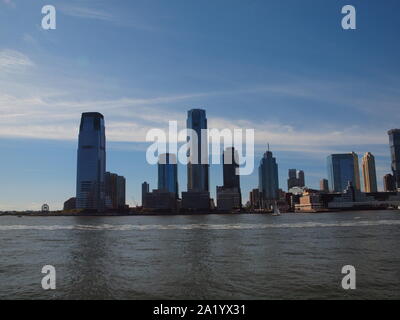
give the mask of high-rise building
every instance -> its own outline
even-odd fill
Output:
[[[360,190],[360,180],[358,160],[358,156],[354,153],[342,154],[333,154],[327,157],[327,164],[329,185],[330,191],[335,192],[343,192],[347,187],[349,182],[351,182],[355,189]]]
[[[297,172],[297,176],[299,187],[304,187],[305,185],[305,175],[303,170],[298,170]]]
[[[187,129],[189,129],[188,135],[189,149],[190,147],[189,156],[189,162],[187,167],[188,171],[188,192],[192,191],[209,192],[209,175],[208,152],[208,136],[206,131],[207,127],[206,111],[202,109],[193,109],[188,111],[187,125]]]
[[[325,193],[329,192],[329,188],[328,181],[327,179],[321,179],[320,182],[320,191]]]
[[[125,178],[114,173],[106,172],[105,175],[105,204],[106,208],[111,209],[121,209],[125,208],[126,202],[126,182]]]
[[[364,186],[364,191],[369,193],[373,192],[377,192],[377,181],[376,174],[375,159],[373,155],[369,152],[366,152],[362,159],[362,167]]]
[[[225,148],[222,159],[223,163],[223,183],[225,188],[233,188],[235,187],[240,189],[240,176],[238,171],[239,167],[239,162],[238,153],[233,147]]]
[[[261,197],[259,189],[254,189],[250,192],[249,197],[249,199],[250,205],[252,209],[260,209],[261,207]]]
[[[142,185],[142,205],[144,208],[145,204],[145,198],[146,194],[150,192],[150,187],[148,183],[147,182],[143,182]]]
[[[216,189],[217,200],[217,204],[218,210],[228,211],[241,208],[242,204],[241,191],[240,186],[239,165],[238,153],[233,147],[225,148],[222,159],[223,165],[223,180],[224,184]]]
[[[288,186],[288,190],[289,190],[295,187],[304,187],[305,185],[305,178],[304,171],[300,170],[293,169],[289,169],[288,172],[288,178],[287,182]]]
[[[400,188],[400,129],[393,129],[388,132],[390,145],[391,155],[391,159],[392,161],[391,166],[396,186],[396,188]]]
[[[259,171],[259,189],[261,194],[262,200],[266,201],[271,200],[277,200],[278,198],[279,183],[278,176],[278,166],[276,160],[273,156],[272,152],[268,150],[264,155],[260,162]]]
[[[158,170],[158,190],[168,191],[175,194],[177,199],[179,197],[178,186],[177,160],[176,155],[174,154],[167,153],[159,155]]]
[[[384,186],[384,190],[385,192],[389,192],[396,191],[395,179],[394,178],[392,174],[388,174],[384,176],[383,180]]]
[[[105,138],[105,133],[104,118],[102,114],[96,112],[82,113],[80,126],[77,162],[77,175],[76,198],[76,205],[77,209],[88,209],[100,211],[104,211],[105,197],[104,183],[106,163]]]

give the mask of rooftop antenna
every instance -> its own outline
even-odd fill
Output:
[[[270,151],[270,147],[268,142],[268,153]]]

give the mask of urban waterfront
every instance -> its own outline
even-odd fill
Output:
[[[0,240],[2,244],[2,257],[0,261],[0,299],[375,299],[400,299],[400,253],[397,246],[400,235],[400,210],[387,211],[359,211],[335,213],[305,214],[284,214],[279,217],[268,215],[216,215],[125,217],[0,217]],[[344,265],[353,265],[357,272],[357,290],[342,290],[341,283],[343,276],[340,271]],[[41,285],[43,265],[53,265],[57,272],[57,290],[43,290]]]

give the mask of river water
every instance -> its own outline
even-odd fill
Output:
[[[400,299],[400,211],[350,212],[314,214],[284,214],[279,217],[264,215],[220,215],[113,217],[0,217],[0,299]],[[56,290],[43,290],[41,284],[42,276],[41,270],[44,265],[53,265],[56,270]],[[344,290],[341,285],[342,277],[341,270],[346,264],[356,267],[356,290]]]

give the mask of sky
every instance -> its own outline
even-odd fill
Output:
[[[366,152],[372,152],[376,159],[378,186],[382,190],[382,176],[390,172],[390,159],[387,130],[400,127],[400,43],[398,39],[400,28],[400,3],[396,0],[230,0],[198,1],[190,0],[0,0],[0,210],[39,210],[43,203],[48,203],[52,210],[61,209],[64,201],[75,195],[77,142],[81,112],[99,111],[105,116],[107,143],[107,170],[125,176],[127,180],[127,202],[131,205],[141,204],[141,182],[147,181],[153,189],[157,184],[157,167],[146,163],[146,133],[153,128],[167,128],[169,119],[177,121],[183,127],[188,109],[206,108],[209,128],[243,128],[256,129],[255,163],[256,169],[268,143],[279,165],[280,188],[287,189],[287,169],[294,168],[304,170],[308,187],[319,188],[319,180],[326,177],[326,158],[329,154],[356,151],[360,158]],[[357,30],[343,30],[341,8],[348,4],[354,5],[357,13]],[[55,30],[45,30],[41,28],[42,7],[49,4],[56,8],[57,25]],[[258,186],[257,169],[252,175],[241,177],[243,199],[247,201],[249,191]],[[210,175],[212,196],[217,185],[222,185],[222,167],[213,164]],[[186,168],[179,165],[179,190],[186,191]]]

